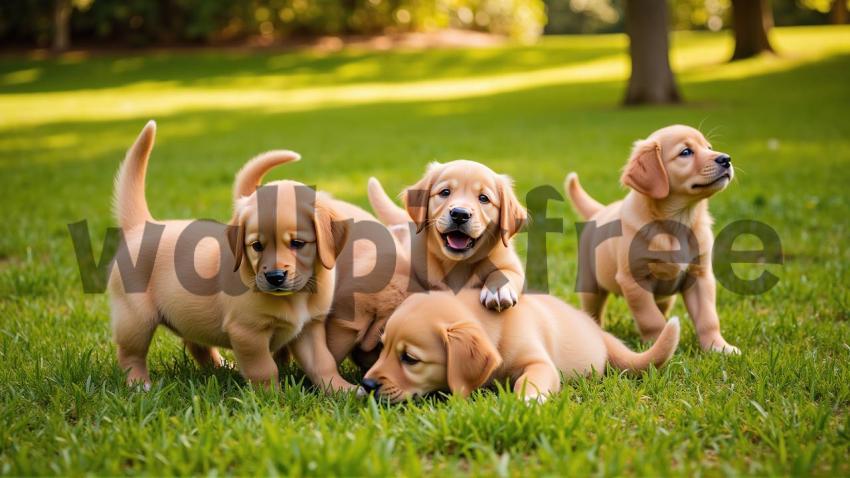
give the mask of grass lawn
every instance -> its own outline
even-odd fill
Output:
[[[620,109],[628,68],[624,36],[545,38],[539,45],[476,50],[377,53],[187,52],[0,59],[0,173],[2,177],[0,255],[0,474],[281,474],[352,475],[457,473],[511,475],[619,475],[850,474],[850,253],[847,216],[850,209],[850,27],[776,29],[775,44],[783,56],[726,64],[732,45],[728,34],[674,34],[672,55],[686,106]],[[279,168],[271,176],[298,179],[365,206],[365,181],[375,174],[391,192],[417,180],[428,160],[474,159],[515,177],[520,194],[547,183],[558,188],[567,171],[579,171],[585,188],[606,202],[623,196],[617,180],[632,141],[672,122],[701,126],[717,148],[732,154],[738,173],[735,183],[711,202],[717,230],[737,219],[756,219],[773,226],[782,240],[786,264],[766,267],[781,279],[766,295],[744,297],[721,289],[717,302],[725,337],[744,351],[740,358],[700,353],[690,320],[685,320],[681,347],[669,365],[636,378],[609,372],[600,378],[574,381],[544,406],[528,407],[508,393],[482,392],[466,402],[452,398],[390,407],[351,397],[327,397],[317,394],[294,367],[282,373],[285,384],[278,394],[250,388],[235,371],[201,372],[169,333],[158,332],[149,359],[155,384],[148,394],[127,390],[111,344],[106,295],[83,293],[66,224],[87,218],[97,254],[110,217],[112,178],[127,147],[150,117],[159,121],[159,134],[148,174],[148,199],[157,218],[201,217],[227,219],[232,175],[252,155],[271,148],[293,148],[305,157],[300,163]],[[575,303],[576,217],[566,204],[555,202],[548,215],[564,217],[565,233],[548,235],[550,292]],[[610,306],[607,328],[638,347],[639,337],[622,299]],[[765,267],[749,266],[738,273],[755,278]],[[680,300],[675,313],[686,316]]]

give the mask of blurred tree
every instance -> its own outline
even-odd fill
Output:
[[[666,0],[625,0],[625,13],[626,31],[630,41],[631,73],[624,102],[627,105],[645,104],[678,103],[681,99],[669,61],[668,17]]]
[[[770,0],[732,0],[733,20],[733,25],[735,37],[735,48],[732,57],[732,61],[753,57],[763,52],[774,52],[768,37],[768,32],[773,26],[773,15],[770,4]]]
[[[72,10],[72,5],[71,0],[55,0],[53,7],[53,34],[52,49],[55,51],[66,51],[70,46],[70,21]]]
[[[833,0],[831,5],[830,12],[830,22],[834,24],[847,24],[849,15],[848,14],[848,5],[846,0]]]

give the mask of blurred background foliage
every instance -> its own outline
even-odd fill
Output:
[[[327,35],[367,35],[437,30],[450,28],[488,32],[530,42],[542,34],[622,32],[624,28],[624,0],[1,0],[0,5],[0,40],[4,45],[49,47],[58,30],[65,29],[76,45],[101,44],[105,41],[122,46],[143,46],[185,44],[219,44],[255,39],[270,43],[289,39]],[[720,30],[729,26],[731,13],[730,0],[669,0],[672,29]],[[837,4],[847,0],[771,0],[776,25],[817,24],[848,20],[834,16]]]

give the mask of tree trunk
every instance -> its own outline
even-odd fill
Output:
[[[847,24],[849,15],[848,16],[847,0],[833,0],[831,7],[830,14],[830,22],[833,24]]]
[[[628,105],[677,103],[681,100],[669,62],[668,17],[666,0],[626,0],[625,5],[625,19],[627,33],[630,41],[631,73],[624,103]]]
[[[769,0],[732,0],[733,18],[733,26],[735,34],[735,49],[731,61],[753,57],[764,52],[774,52],[767,35],[773,24],[773,15]]]
[[[53,16],[53,36],[52,49],[59,52],[67,50],[70,46],[70,18],[72,10],[71,0],[55,0]]]

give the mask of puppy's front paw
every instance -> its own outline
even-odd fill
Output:
[[[539,394],[537,395],[527,395],[523,398],[526,405],[540,405],[544,404],[547,400],[547,396],[543,394]]]
[[[509,308],[517,304],[518,300],[517,294],[509,284],[507,284],[493,291],[489,289],[486,285],[482,288],[480,299],[482,305],[492,310],[501,311]]]

